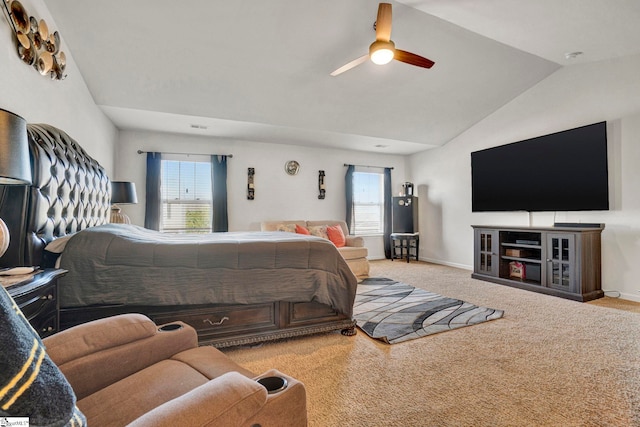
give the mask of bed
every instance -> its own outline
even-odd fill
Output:
[[[127,312],[141,312],[160,324],[181,320],[197,328],[200,343],[224,347],[337,330],[348,336],[355,333],[355,323],[352,316],[357,280],[333,244],[320,238],[280,232],[253,232],[213,233],[206,235],[169,235],[130,225],[108,223],[110,204],[110,182],[103,168],[64,132],[51,126],[29,124],[28,129],[33,171],[33,184],[29,187],[3,187],[0,214],[8,225],[12,236],[24,236],[13,240],[2,263],[48,266],[56,262],[69,273],[59,279],[60,322],[62,329],[87,321]]]

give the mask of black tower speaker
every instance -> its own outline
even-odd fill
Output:
[[[393,197],[392,210],[392,233],[418,233],[418,197],[414,196],[404,196],[402,197]]]

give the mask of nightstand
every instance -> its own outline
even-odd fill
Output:
[[[44,338],[59,331],[59,307],[57,279],[67,273],[65,269],[50,269],[38,270],[34,273],[21,276],[0,276],[0,282],[16,302],[30,323],[40,336]]]

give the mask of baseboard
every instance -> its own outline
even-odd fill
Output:
[[[636,302],[640,302],[640,294],[638,295],[628,293],[624,293],[614,290],[604,290],[605,294],[605,296],[609,296],[616,297],[616,293],[618,296],[617,297],[621,299],[628,300]]]
[[[473,271],[473,267],[467,265],[455,263],[448,262],[440,260],[420,257],[418,261],[422,261],[430,263],[443,265],[461,269]],[[386,260],[388,258],[380,257],[368,257],[367,259],[370,261]]]
[[[456,268],[472,271],[473,271],[473,266],[462,264],[449,262],[436,259],[435,259],[420,257],[419,260],[421,261],[428,262],[430,263],[443,265]]]
[[[443,265],[456,268],[472,271],[474,267],[467,265],[461,264],[448,262],[436,259],[426,258],[420,257],[418,261],[422,261],[430,263]],[[367,258],[369,261],[386,260],[386,258],[382,257],[369,257]]]

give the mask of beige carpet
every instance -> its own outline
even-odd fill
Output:
[[[360,331],[354,338],[333,333],[293,339],[263,345],[224,350],[231,358],[257,373],[274,367],[303,381],[307,388],[309,426],[640,426],[640,314],[591,304],[580,303],[471,279],[469,271],[425,263],[378,261],[372,263],[372,277],[388,277],[444,295],[481,305],[505,310],[505,316],[501,319],[393,345],[377,342]]]

